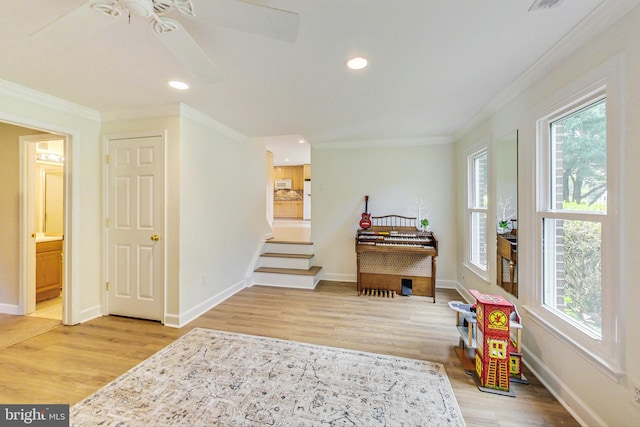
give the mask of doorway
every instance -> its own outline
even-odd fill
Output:
[[[272,229],[274,239],[284,241],[311,242],[311,212],[311,180],[312,176],[311,165],[311,145],[299,135],[286,135],[265,138],[267,151],[267,199],[267,216]]]
[[[22,180],[25,187],[24,212],[23,219],[27,226],[26,287],[24,293],[26,297],[25,314],[34,317],[63,321],[63,310],[65,286],[64,264],[65,216],[65,152],[66,136],[50,134],[20,136],[23,157]]]
[[[35,163],[35,156],[28,156],[29,148],[35,150],[35,144],[29,144],[28,136],[49,138],[54,137],[64,139],[65,169],[63,174],[64,198],[64,211],[63,218],[64,230],[63,251],[64,255],[63,272],[63,281],[65,285],[62,297],[62,324],[69,325],[80,323],[80,291],[74,284],[80,283],[75,276],[78,271],[77,260],[72,251],[76,246],[75,232],[73,218],[79,218],[80,202],[73,197],[77,190],[77,181],[72,178],[79,175],[79,162],[72,163],[73,152],[77,152],[80,139],[79,130],[53,123],[28,117],[9,115],[0,112],[0,156],[3,174],[3,184],[0,189],[0,196],[3,200],[3,209],[0,216],[6,224],[14,224],[3,244],[4,248],[0,252],[0,271],[4,273],[3,290],[4,299],[0,305],[2,313],[23,316],[35,310],[35,297],[29,298],[29,281],[35,281],[35,241],[35,216],[29,215],[28,202],[35,204],[35,190],[29,191],[28,178],[28,159]]]
[[[164,202],[165,198],[164,177],[164,138],[160,133],[127,137],[109,138],[106,184],[107,192],[107,217],[108,229],[106,242],[107,250],[107,305],[109,314],[160,321],[164,322],[165,277],[165,249]]]

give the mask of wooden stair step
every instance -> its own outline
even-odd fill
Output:
[[[281,240],[277,240],[269,239],[271,240],[266,240],[266,243],[273,244],[283,244],[302,245],[313,245],[313,243],[311,242],[291,241]]]
[[[321,270],[322,266],[313,266],[307,270],[301,269],[276,268],[268,267],[260,267],[254,270],[254,272],[268,273],[285,274],[295,275],[314,276]]]
[[[260,256],[265,257],[289,258],[305,259],[309,259],[313,258],[314,254],[301,254],[279,253],[274,253],[268,252],[260,255]]]

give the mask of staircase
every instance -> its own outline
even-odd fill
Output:
[[[283,287],[314,289],[320,279],[320,271],[322,267],[313,265],[314,258],[313,251],[313,243],[272,240],[268,240],[265,244],[263,251],[258,260],[258,265],[253,274],[254,284]]]

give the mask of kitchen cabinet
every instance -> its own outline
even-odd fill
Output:
[[[303,205],[302,200],[292,200],[288,201],[274,201],[274,218],[302,218],[303,210]]]
[[[62,240],[51,240],[53,241],[36,242],[36,303],[59,296],[62,285],[62,263],[63,259],[62,250]]]
[[[283,179],[291,179],[291,190],[303,190],[304,174],[303,170],[303,166],[279,166],[274,168],[274,180]]]

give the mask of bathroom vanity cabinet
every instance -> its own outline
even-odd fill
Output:
[[[51,241],[36,242],[36,303],[59,296],[61,291],[62,281],[63,251],[62,253],[63,240],[51,240]]]

